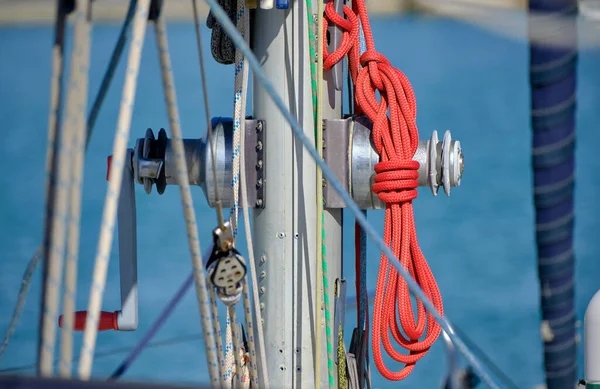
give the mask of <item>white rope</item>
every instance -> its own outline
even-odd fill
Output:
[[[242,141],[242,137],[245,130],[245,111],[246,107],[243,97],[247,92],[248,71],[243,54],[237,48],[235,52],[234,101],[233,140],[232,149],[232,176],[233,204],[230,211],[230,220],[235,241],[238,233],[239,205],[240,152]],[[245,0],[237,0],[236,19],[236,26],[239,33],[246,38],[246,32],[244,22],[246,16]]]
[[[213,329],[212,316],[206,281],[197,230],[198,229],[190,187],[186,160],[175,90],[174,81],[170,60],[165,23],[163,18],[159,17],[155,24],[156,30],[156,37],[159,54],[164,92],[172,135],[172,143],[175,153],[177,180],[180,190],[194,274],[197,295],[204,336],[205,350],[209,369],[209,373],[212,385],[216,387],[220,384],[219,373],[219,362]]]
[[[246,323],[246,327],[248,348],[248,352],[250,360],[250,369],[252,372],[250,376],[255,387],[259,388],[259,379],[256,355],[256,348],[254,336],[254,324],[252,318],[251,304],[247,276],[242,282],[243,288],[243,296],[244,314]],[[246,370],[248,370],[248,366],[246,365]]]
[[[65,276],[65,284],[63,292],[63,326],[62,331],[59,370],[60,376],[64,378],[70,378],[72,373],[73,351],[73,328],[76,303],[75,298],[77,286],[77,274],[79,251],[81,204],[84,160],[87,128],[86,123],[90,53],[90,36],[91,24],[90,20],[91,4],[90,0],[78,0],[76,6],[74,33],[74,40],[69,81],[73,88],[69,90],[67,110],[67,119],[68,125],[72,126],[73,139],[70,164],[71,170],[69,207],[70,205]]]
[[[225,353],[224,366],[225,370],[224,375],[224,380],[225,382],[224,389],[233,389],[233,368],[235,364],[235,360],[233,354],[233,339],[232,330],[231,317],[229,313],[229,309],[227,309],[226,314],[226,325],[225,348]]]
[[[55,177],[57,164],[56,159],[60,153],[56,144],[56,139],[59,123],[59,112],[61,103],[62,87],[65,20],[66,16],[60,6],[57,9],[55,32],[55,40],[52,52],[52,69],[50,91],[50,102],[48,124],[46,163],[46,215],[50,216],[53,212],[53,194],[56,186]],[[24,306],[32,277],[38,262],[44,257],[44,251],[51,244],[47,240],[38,250],[30,261],[25,272],[21,285],[11,320],[4,336],[3,342],[0,346],[0,362],[15,330]],[[47,310],[42,313],[42,328],[40,328],[39,373],[47,375],[52,375],[52,367],[48,368],[47,357],[44,352],[44,323]],[[51,233],[49,228],[54,220],[46,220],[46,234]],[[46,301],[46,292],[42,296]],[[42,369],[42,359],[45,363]],[[45,284],[41,287],[46,288]],[[43,306],[45,307],[45,300]]]
[[[243,153],[245,134],[245,117],[247,97],[248,77],[248,69],[245,58],[240,51],[236,50],[235,54],[234,107],[232,168],[233,168],[232,186],[234,202],[231,212],[231,223],[235,240],[238,233],[239,207],[240,177],[240,171],[245,170],[245,162],[242,157]],[[254,328],[251,310],[251,305],[247,277],[243,282],[243,294],[244,314],[248,336],[247,341],[249,350],[247,350],[250,357],[250,368],[252,372],[251,376],[255,387],[259,387],[259,379],[256,358],[256,348],[254,338]],[[241,35],[248,41],[249,37],[249,17],[244,0],[237,0],[236,25]],[[232,331],[231,326],[236,326],[236,320],[231,319],[226,329],[228,334]],[[234,345],[236,360],[236,365],[240,366],[241,362],[237,359],[240,349]],[[244,364],[243,378],[248,375],[248,366]],[[250,384],[250,380],[242,381],[244,387]],[[247,187],[243,185],[241,190],[246,191]],[[229,312],[232,309],[228,309],[228,318],[232,316]],[[226,347],[230,348],[232,344],[228,343]],[[239,371],[237,376],[241,378]]]
[[[219,367],[219,371],[220,387],[225,388],[226,369],[223,344],[222,339],[218,313],[217,300],[214,288],[209,286],[209,292],[213,325],[213,331],[215,335],[217,346],[217,351]]]
[[[141,55],[145,34],[150,0],[138,0],[132,27],[132,35],[118,119],[112,154],[112,161],[108,186],[104,207],[99,242],[97,251],[88,307],[88,311],[79,364],[79,378],[86,380],[90,378],[97,335],[99,317],[112,245],[119,196],[122,182],[123,170],[130,130],[132,111],[134,102]]]
[[[253,303],[251,304],[248,287],[248,279],[244,280],[243,289],[244,308],[248,330],[248,339],[253,375],[253,384],[258,388],[260,384],[259,377],[263,378],[263,388],[268,389],[269,385],[263,329],[262,316],[259,301],[258,283],[255,262],[247,193],[248,192],[246,179],[245,162],[245,147],[240,147],[240,163],[242,167],[240,170],[240,177],[242,204],[242,209],[250,268],[250,276],[252,285]],[[244,119],[243,124],[242,134],[245,134],[245,111],[247,99],[248,71],[249,72],[246,60],[244,56],[243,69],[243,89],[241,105],[244,111],[240,112],[240,116]],[[259,376],[256,355],[256,348],[254,338],[254,328],[249,325],[252,324],[252,313],[250,308],[253,305],[255,312],[255,316],[257,323],[255,327],[258,340],[259,352],[261,363],[261,373]],[[243,19],[244,31],[247,32],[244,37],[248,43],[250,37],[249,16],[247,12],[244,12]],[[239,52],[236,48],[236,57]]]
[[[230,305],[228,308],[228,313],[230,317],[230,323],[234,323],[230,327],[230,332],[233,343],[233,351],[235,359],[236,377],[239,384],[236,388],[247,389],[250,387],[250,376],[247,365],[245,367],[242,360],[245,353],[240,344],[240,339],[237,332],[238,329],[235,305]]]
[[[83,113],[83,125],[80,130],[85,131],[85,106],[81,106],[81,90],[84,89],[87,98],[87,86],[81,85],[85,82],[80,76],[79,66],[83,66],[86,61],[82,58],[89,53],[89,47],[86,48],[86,30],[85,21],[86,13],[78,1],[75,17],[75,29],[74,46],[72,51],[67,100],[67,116],[62,128],[61,141],[58,157],[58,179],[56,183],[56,192],[53,203],[48,205],[53,206],[51,226],[50,247],[48,252],[44,300],[44,309],[42,322],[39,367],[41,376],[52,376],[56,335],[57,318],[59,310],[59,297],[62,280],[66,233],[70,223],[69,216],[69,198],[71,186],[73,163],[73,153],[78,154],[76,142],[79,137],[77,133],[80,122],[79,116]],[[49,148],[51,143],[50,138],[56,138],[55,134],[49,134]],[[58,112],[52,112],[50,121],[53,115],[58,115]],[[69,243],[73,240],[69,231]],[[89,30],[87,40],[89,45]],[[56,53],[53,60],[57,60]],[[58,80],[53,79],[53,83]]]

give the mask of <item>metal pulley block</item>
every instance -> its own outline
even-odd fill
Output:
[[[323,131],[323,157],[342,185],[362,209],[382,209],[386,206],[371,189],[374,182],[375,166],[380,160],[371,140],[372,125],[366,117],[325,120]],[[189,183],[201,187],[211,208],[216,205],[215,190],[216,185],[224,207],[231,207],[233,203],[233,192],[231,184],[233,177],[232,161],[233,151],[233,119],[217,117],[212,120],[213,132],[213,146],[209,147],[208,133],[202,139],[183,139]],[[433,131],[430,139],[421,139],[412,160],[419,162],[418,177],[419,186],[430,188],[435,197],[441,186],[448,196],[452,188],[460,185],[464,164],[464,159],[459,141],[453,140],[449,131],[445,132],[443,139],[439,140],[437,131]],[[143,185],[147,193],[151,192],[152,185],[156,185],[159,194],[163,194],[167,185],[177,184],[176,173],[175,153],[165,131],[161,129],[156,140],[151,130],[147,130],[145,137],[137,140],[133,155],[133,170],[136,182]],[[264,208],[266,204],[265,196],[267,152],[265,147],[266,125],[264,121],[247,119],[245,132],[242,142],[245,149],[245,168],[248,186],[248,201],[253,207]],[[327,208],[343,208],[347,205],[325,180],[324,185],[324,199]],[[215,150],[214,164],[210,153],[211,148]],[[213,167],[216,172],[216,182],[213,173]]]
[[[213,232],[213,241],[214,245],[212,253],[206,265],[209,280],[216,289],[220,297],[233,297],[240,294],[242,287],[241,283],[245,276],[247,271],[245,261],[241,254],[233,247],[233,239],[232,230],[229,222],[225,222],[224,226],[216,228]]]

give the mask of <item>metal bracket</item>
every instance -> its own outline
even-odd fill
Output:
[[[352,118],[323,120],[323,159],[331,169],[346,191],[350,192],[349,184],[350,180],[349,173],[349,158],[351,151],[348,147],[351,143],[349,138],[351,133],[350,129]],[[327,184],[327,180],[323,177],[323,191],[325,206],[327,208],[344,208],[345,204],[340,195],[332,188]]]
[[[248,201],[249,205],[253,204],[257,208],[264,208],[265,204],[265,186],[266,182],[265,177],[265,173],[266,155],[264,146],[265,142],[266,130],[264,121],[247,119],[246,122],[246,140],[245,144],[246,174],[246,179],[249,189],[254,184],[256,191],[249,191],[248,196]],[[250,199],[250,192],[254,192],[256,196],[254,200]],[[254,156],[256,161],[253,166],[253,159],[247,156]]]

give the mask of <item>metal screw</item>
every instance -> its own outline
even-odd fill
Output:
[[[266,262],[267,258],[267,256],[265,255],[261,255],[260,259],[261,263],[265,264],[264,263]]]
[[[266,287],[260,287],[260,293],[263,294],[264,294],[266,289],[264,288]]]
[[[256,149],[257,151],[261,151],[263,148],[263,146],[262,141],[258,141],[256,145]]]
[[[265,304],[264,303],[260,303],[260,309],[263,310],[264,310],[265,306]]]
[[[278,235],[279,238],[282,239],[285,237],[285,233],[283,232],[279,232]]]
[[[257,132],[261,132],[263,129],[263,125],[261,121],[260,120],[257,124],[256,129]]]
[[[256,187],[258,188],[262,187],[263,183],[263,179],[262,178],[258,178],[256,183]]]
[[[262,199],[258,199],[256,202],[256,207],[262,207],[263,205],[263,201]]]
[[[266,276],[266,272],[264,271],[263,271],[260,273],[260,277],[263,278],[267,277]]]
[[[262,169],[263,165],[263,161],[262,160],[258,160],[257,163],[256,167],[258,168],[256,169]]]

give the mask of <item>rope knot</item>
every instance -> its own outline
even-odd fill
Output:
[[[368,70],[369,79],[375,90],[382,92],[382,93],[386,91],[386,87],[382,77],[382,73],[387,76],[389,69],[393,69],[392,65],[384,55],[374,50],[366,50],[360,57],[360,64],[364,70]]]
[[[417,197],[418,177],[418,171],[420,164],[416,161],[393,160],[380,162],[375,165],[375,171],[374,184],[372,187],[372,191],[377,194],[381,201],[387,204],[398,204],[411,201]]]
[[[332,1],[325,6],[325,13],[327,17],[324,20],[322,33],[326,37],[329,24],[328,19],[336,26],[343,30],[342,35],[342,40],[338,48],[333,53],[329,53],[326,42],[323,46],[324,69],[328,71],[354,49],[354,42],[358,39],[359,33],[359,20],[357,15],[349,7],[344,5],[344,14],[346,18],[336,12]]]

